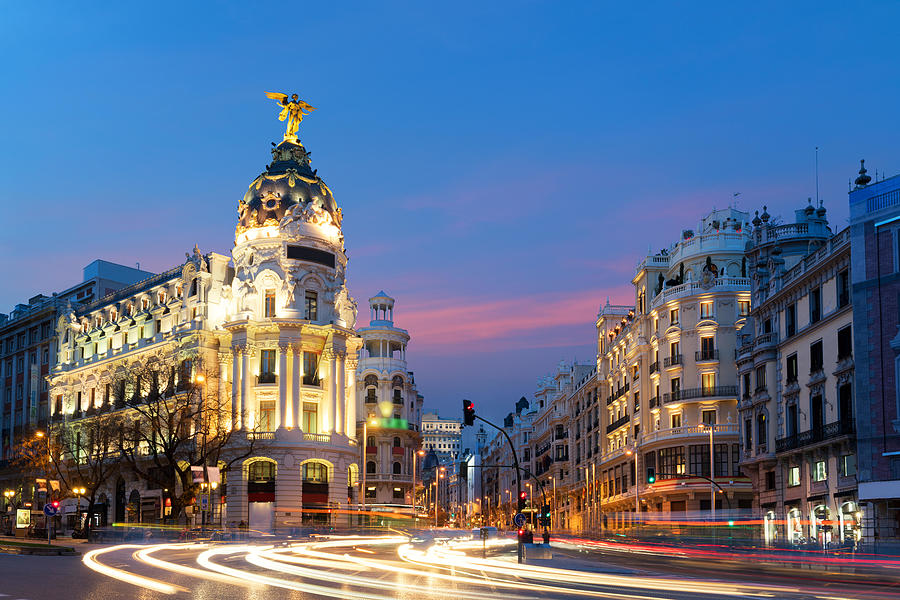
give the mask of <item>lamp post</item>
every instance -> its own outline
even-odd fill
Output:
[[[368,417],[363,423],[363,438],[361,446],[362,448],[361,452],[362,454],[361,462],[362,480],[359,496],[359,503],[361,508],[360,517],[362,521],[365,510],[366,478],[366,465],[368,441],[367,430],[369,423]],[[373,426],[377,426],[377,421],[373,418],[371,422]]]
[[[87,492],[86,488],[82,487],[77,487],[72,489],[73,493],[75,493],[77,497],[77,520],[80,524],[81,520],[80,503],[81,497]]]
[[[419,449],[413,453],[412,470],[412,503],[414,522],[417,521],[416,498],[416,484],[417,462],[417,457],[425,456],[425,450]]]
[[[715,475],[714,466],[714,443],[713,439],[714,429],[714,425],[709,424],[704,426],[708,429],[709,435],[710,469],[710,488],[711,510],[711,521],[715,521],[715,514],[716,509],[715,504],[715,488],[714,479]]]
[[[7,506],[7,512],[12,508],[12,499],[15,495],[15,491],[9,489],[4,491],[4,496],[6,500]]]

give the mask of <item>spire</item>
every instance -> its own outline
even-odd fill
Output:
[[[867,171],[864,165],[864,159],[860,159],[860,165],[859,176],[856,178],[855,183],[858,187],[863,187],[867,185],[871,182],[872,178],[867,175]]]

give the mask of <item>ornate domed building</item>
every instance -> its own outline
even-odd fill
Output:
[[[240,201],[231,257],[194,250],[184,264],[92,303],[73,308],[58,322],[59,361],[51,376],[51,418],[63,431],[86,432],[103,414],[129,425],[135,433],[124,438],[117,450],[124,458],[121,472],[93,488],[104,522],[127,520],[163,521],[173,500],[185,503],[189,519],[224,525],[246,524],[255,531],[284,531],[308,522],[353,523],[362,500],[359,479],[363,450],[356,437],[366,421],[366,404],[358,395],[358,356],[365,340],[355,331],[357,306],[347,289],[342,213],[330,189],[310,165],[309,153],[296,137],[296,122],[292,121],[284,140],[271,148],[272,162],[252,181]],[[382,355],[370,350],[368,358],[402,355],[385,365],[368,365],[365,376],[376,374],[390,409],[379,429],[386,435],[403,418],[402,444],[389,447],[388,455],[402,462],[402,496],[395,504],[412,503],[410,459],[416,449],[421,402],[405,364],[406,332],[375,320],[364,335],[385,335],[395,341]],[[157,402],[166,408],[183,401],[180,420],[191,407],[190,393],[200,402],[187,445],[169,430],[143,431],[140,427],[152,428],[143,406]],[[128,373],[141,372],[146,385]],[[202,499],[206,508],[191,510]],[[172,368],[158,366],[169,359]],[[214,453],[206,446],[220,444]]]

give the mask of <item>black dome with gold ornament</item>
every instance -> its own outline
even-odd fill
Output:
[[[250,185],[238,207],[239,217],[238,232],[252,228],[276,225],[295,206],[299,204],[306,206],[312,201],[330,213],[336,225],[340,228],[341,220],[341,211],[337,206],[331,191],[310,166],[310,154],[298,141],[286,140],[272,148],[273,161],[267,167],[266,171],[259,175]]]

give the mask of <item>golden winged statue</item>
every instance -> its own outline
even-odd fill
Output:
[[[281,110],[279,117],[280,121],[288,120],[286,131],[284,135],[285,140],[297,141],[297,133],[304,116],[315,110],[311,105],[299,99],[297,94],[292,94],[289,100],[287,94],[271,92],[266,92],[267,97],[277,101]]]

